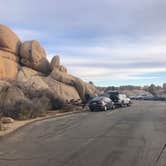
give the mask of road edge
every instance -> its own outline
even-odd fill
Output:
[[[80,111],[74,111],[62,113],[58,113],[54,115],[50,115],[46,117],[42,117],[34,119],[30,120],[32,121],[27,121],[27,123],[25,123],[22,125],[21,125],[10,131],[5,133],[5,132],[1,135],[0,136],[0,141],[4,139],[9,137],[25,127],[37,122],[43,121],[49,119],[57,118],[60,117],[64,117],[70,115],[76,114],[79,113],[83,113],[87,111],[85,109],[84,111],[82,110]]]

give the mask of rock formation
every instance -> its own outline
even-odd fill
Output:
[[[18,60],[19,61],[18,57],[13,54],[12,53],[0,50],[0,79],[13,79],[11,80],[15,79],[19,68]]]
[[[60,68],[60,57],[57,55],[53,57],[50,64],[51,71],[56,68]]]
[[[0,25],[0,79],[7,79],[11,80],[15,79],[19,68],[19,64],[17,63],[19,60],[18,56],[19,52],[19,47],[20,49],[21,42],[18,36],[7,27],[3,25]]]
[[[94,91],[91,90],[87,87],[90,87],[90,85],[88,86],[89,85],[82,80],[72,75],[68,74],[67,75],[67,70],[64,66],[60,65],[60,60],[59,56],[54,56],[51,62],[51,68],[52,72],[50,74],[51,77],[56,80],[63,83],[68,85],[71,86],[75,87],[79,95],[83,102],[84,101],[87,99],[85,97],[88,93],[88,95],[92,96],[94,95]]]
[[[20,46],[21,44],[21,42],[18,36],[11,30],[7,27],[3,25],[0,24],[0,50],[1,50],[12,53],[16,55],[18,55]]]
[[[46,73],[46,74],[50,72],[50,68],[48,60],[46,58],[46,53],[44,49],[37,41],[33,40],[34,41],[27,41],[22,44],[20,50],[21,64],[38,71],[41,72]]]
[[[60,64],[60,57],[57,55],[53,57],[50,64],[51,71],[55,70],[53,69],[58,69],[60,71],[64,73],[67,73],[67,68],[64,66]]]
[[[21,82],[25,87],[30,89],[43,91],[47,91],[57,98],[58,97],[67,100],[73,99],[75,100],[82,99],[82,101],[86,101],[86,96],[87,94],[91,96],[95,95],[96,91],[95,87],[74,76],[67,73],[67,68],[60,63],[60,56],[53,56],[50,65],[47,59],[45,50],[38,41],[34,40],[30,41],[26,41],[22,43],[17,35],[4,25],[0,25],[0,78],[6,85],[8,81],[12,82]],[[17,88],[13,89],[9,85],[9,89],[6,92],[6,97],[9,99],[5,99],[7,104],[13,99],[16,94],[16,99],[20,100],[20,98],[26,98],[21,90]],[[3,88],[4,85],[1,81],[0,88],[0,99],[4,96],[5,92]]]

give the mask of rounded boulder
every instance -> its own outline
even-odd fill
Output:
[[[50,66],[48,61],[46,57],[46,53],[44,49],[40,44],[38,41],[33,40],[31,41],[26,41],[21,45],[20,52],[21,62],[23,65],[38,71],[44,73],[48,74],[50,71]]]
[[[51,71],[53,71],[53,69],[58,68],[59,70],[60,64],[60,57],[57,55],[53,57],[50,64]]]
[[[12,30],[5,26],[1,24],[0,25],[0,50],[1,50],[13,53],[14,54],[18,55],[20,46],[21,44],[21,42],[19,38]]]
[[[12,53],[0,50],[0,57],[7,59],[12,61],[17,62],[19,61],[19,57],[18,57],[13,54]]]
[[[15,80],[16,77],[18,72],[19,66],[19,64],[18,63],[14,61],[0,56],[0,80]]]

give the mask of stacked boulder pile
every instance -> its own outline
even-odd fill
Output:
[[[50,63],[47,59],[46,53],[44,49],[39,42],[35,40],[22,42],[16,34],[10,29],[4,25],[0,25],[0,108],[8,105],[13,104],[21,100],[30,100],[30,97],[26,95],[27,90],[35,92],[39,91],[42,93],[48,92],[52,96],[57,99],[57,98],[65,100],[79,100],[86,101],[86,95],[93,96],[97,93],[95,87],[72,75],[68,74],[66,67],[60,64],[60,56],[54,56]]]

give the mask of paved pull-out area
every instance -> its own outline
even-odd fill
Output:
[[[41,121],[25,127],[13,134],[0,140],[0,166],[166,166],[166,150],[165,146],[166,142],[166,102],[153,101],[136,101],[131,107],[121,108],[111,112],[110,111],[104,112],[86,112],[58,118]]]

